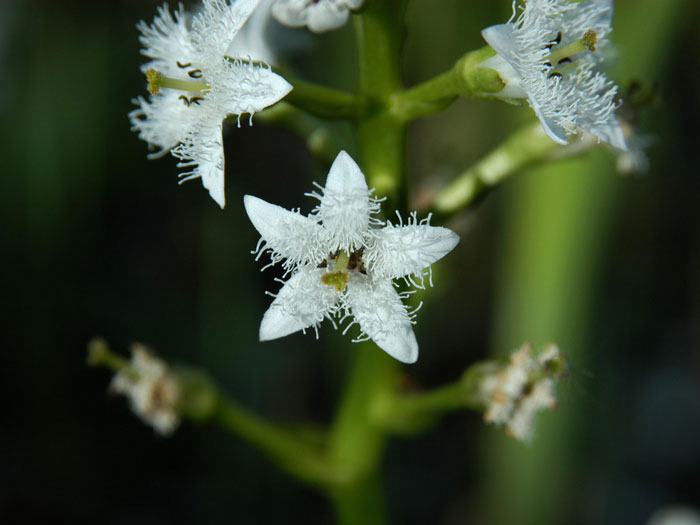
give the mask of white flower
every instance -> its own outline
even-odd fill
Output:
[[[485,421],[493,424],[505,426],[507,433],[519,440],[528,441],[532,439],[534,432],[534,419],[537,412],[546,409],[552,409],[557,405],[554,391],[555,381],[564,368],[564,359],[556,345],[548,345],[535,359],[531,355],[530,345],[526,343],[518,350],[512,353],[508,365],[486,376],[482,383],[481,393],[486,401]]]
[[[418,355],[418,346],[412,327],[414,314],[402,302],[409,292],[397,293],[392,279],[402,277],[411,284],[422,288],[424,277],[430,277],[430,265],[451,251],[459,241],[458,235],[447,228],[429,226],[429,219],[418,222],[414,213],[407,224],[383,223],[373,216],[379,211],[379,200],[373,197],[358,166],[346,152],[341,151],[332,165],[324,188],[309,195],[321,201],[308,217],[297,211],[289,211],[249,195],[244,196],[245,207],[251,221],[262,237],[257,249],[258,257],[267,250],[271,253],[272,264],[282,261],[289,277],[264,315],[260,328],[260,341],[276,339],[310,327],[316,329],[324,318],[329,318],[335,327],[334,317],[355,318],[344,330],[357,323],[362,331],[359,340],[371,339],[391,356],[405,363],[415,362]]]
[[[226,55],[232,57],[236,57],[249,58],[254,61],[259,61],[273,65],[277,63],[277,58],[275,53],[272,48],[270,40],[270,32],[273,28],[269,27],[272,22],[271,6],[275,0],[260,0],[260,3],[253,13],[237,34],[227,50]]]
[[[300,27],[307,26],[311,31],[319,33],[339,28],[345,24],[349,16],[349,10],[359,8],[365,0],[277,0],[272,9],[273,16],[282,24],[293,27]]]
[[[199,177],[213,199],[223,208],[225,204],[222,122],[228,115],[252,114],[278,101],[290,91],[291,87],[282,77],[273,73],[266,67],[248,60],[248,56],[231,58],[225,54],[239,30],[258,4],[258,0],[236,0],[232,3],[222,0],[203,0],[202,10],[191,18],[180,5],[173,15],[166,4],[158,9],[158,14],[150,26],[143,21],[137,26],[141,32],[142,54],[152,59],[141,67],[148,75],[151,94],[149,100],[139,97],[135,102],[140,107],[129,114],[133,129],[152,147],[160,149],[150,157],[158,157],[169,151],[180,160],[179,166],[191,169],[180,175],[183,181]]]
[[[559,144],[567,144],[567,134],[577,134],[579,128],[618,148],[626,149],[624,136],[615,115],[617,87],[596,69],[602,59],[597,50],[606,43],[606,37],[610,31],[613,11],[612,0],[527,0],[519,15],[507,23],[489,27],[481,32],[484,38],[498,54],[483,62],[481,66],[499,70],[507,86],[500,96],[527,99],[550,137]]]
[[[170,374],[166,363],[154,356],[143,345],[135,344],[132,348],[131,366],[117,373],[110,384],[110,391],[124,395],[129,398],[132,411],[159,433],[165,435],[171,434],[180,423],[180,419],[175,410],[175,404],[181,395],[177,384]]]

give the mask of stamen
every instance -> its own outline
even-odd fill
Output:
[[[178,61],[176,61],[176,63],[179,68],[184,69],[191,66],[193,64],[190,62],[184,64]]]
[[[188,74],[191,78],[193,78],[198,79],[202,77],[202,71],[199,69],[194,69],[196,70],[189,71]]]

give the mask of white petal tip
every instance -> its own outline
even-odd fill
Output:
[[[357,191],[367,191],[368,189],[364,175],[355,161],[346,151],[341,150],[336,157],[329,171],[325,187],[327,191],[336,191],[340,194],[351,194]]]
[[[209,190],[209,194],[215,202],[219,205],[221,209],[225,209],[225,195],[223,192],[217,191]]]
[[[277,308],[271,307],[264,315],[259,330],[259,339],[261,342],[273,340],[287,336],[302,329],[297,319],[293,317],[284,314]]]
[[[418,344],[413,330],[410,328],[402,333],[396,333],[393,337],[382,338],[382,340],[374,340],[379,347],[392,357],[405,364],[412,364],[416,362],[418,358]]]

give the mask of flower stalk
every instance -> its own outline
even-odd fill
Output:
[[[538,161],[543,160],[556,151],[563,149],[560,145],[552,141],[545,133],[539,123],[535,122],[527,125],[516,132],[475,164],[458,176],[447,186],[438,193],[435,198],[433,208],[436,213],[444,215],[450,215],[456,213],[473,203],[481,195],[518,171]]]
[[[504,89],[505,83],[496,70],[483,66],[484,61],[496,54],[488,45],[480,49],[467,53],[455,63],[451,69],[435,77],[404,91],[395,94],[392,99],[392,113],[402,121],[409,121],[416,118],[441,111],[447,107],[459,96],[487,97],[493,96]]]
[[[293,88],[285,99],[286,102],[312,115],[326,119],[353,119],[357,112],[357,99],[353,94],[298,79],[284,73],[285,78],[292,84]]]

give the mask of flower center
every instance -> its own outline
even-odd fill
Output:
[[[207,91],[211,88],[206,82],[199,80],[191,80],[177,79],[163,76],[161,72],[154,69],[149,69],[146,73],[148,81],[148,91],[152,94],[157,94],[161,88],[167,88],[180,90],[189,92],[202,93]],[[187,74],[194,79],[201,78],[201,70],[192,70]]]
[[[349,270],[356,270],[366,275],[366,271],[362,262],[363,247],[350,254],[344,250],[340,250],[334,254],[329,255],[329,259],[335,261],[333,270],[326,273],[321,276],[321,280],[325,285],[333,286],[339,291],[343,291],[346,287],[349,276]],[[328,267],[328,260],[324,259],[318,267],[323,268]]]
[[[556,67],[572,62],[572,56],[583,51],[587,50],[592,52],[596,50],[597,36],[594,30],[587,30],[581,38],[570,43],[564,46],[559,47],[562,37],[561,32],[557,34],[557,38],[551,43],[547,45],[551,52],[547,58],[546,65],[555,69],[549,76],[562,76],[560,72],[556,71]]]

